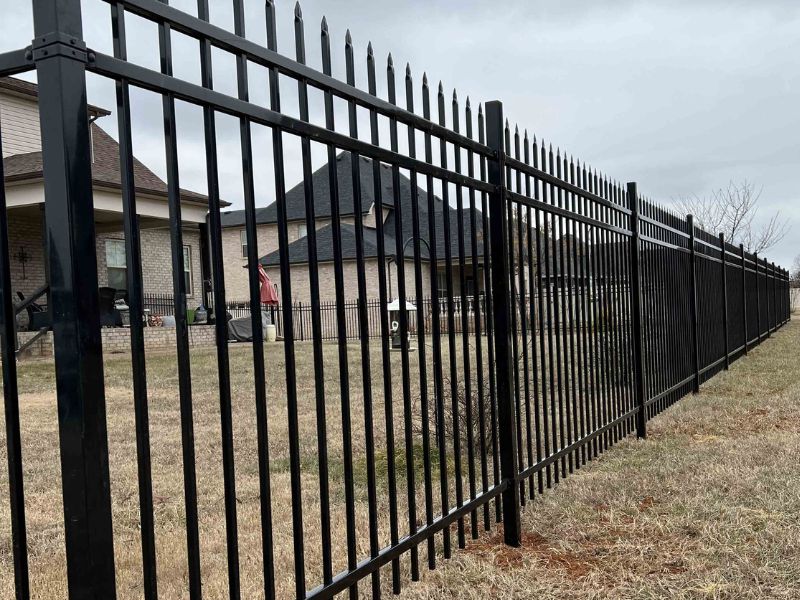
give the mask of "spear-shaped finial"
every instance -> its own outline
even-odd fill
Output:
[[[352,38],[351,33],[349,29],[347,29],[345,38],[345,42],[347,46],[352,46]]]
[[[454,104],[458,102],[457,91],[455,88],[453,91],[453,102]]]
[[[465,107],[467,111],[470,111],[471,109],[470,97],[468,95],[466,99]]]
[[[394,71],[394,63],[393,58],[391,52],[388,54],[387,61],[387,68],[393,71]]]
[[[369,41],[367,51],[368,59],[373,59],[374,57],[374,53],[371,41]]]
[[[321,30],[324,34],[328,34],[329,30],[327,20],[325,16],[322,17],[321,26]]]
[[[406,78],[410,79],[412,76],[412,71],[410,65],[411,64],[407,62],[406,69]]]
[[[302,11],[299,0],[298,0],[295,5],[294,13],[295,19],[300,20],[302,20]]]
[[[429,87],[429,84],[426,71],[423,74],[423,87],[425,87],[425,88]]]
[[[518,136],[519,136],[519,128],[518,124],[515,124],[515,135]]]
[[[443,96],[444,94],[443,84],[441,80],[439,81],[438,94]]]

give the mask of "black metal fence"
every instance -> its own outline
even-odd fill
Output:
[[[180,518],[164,532],[154,513],[148,373],[141,319],[131,318],[131,352],[138,492],[139,596],[152,600],[166,581],[199,600],[206,577],[223,578],[227,597],[239,598],[255,563],[263,597],[328,598],[367,586],[373,597],[420,577],[421,561],[429,568],[502,519],[505,543],[520,545],[520,507],[632,432],[645,437],[647,420],[768,337],[789,319],[787,272],[700,230],[638,195],[635,183],[622,186],[540,141],[510,130],[499,101],[477,108],[431,91],[424,75],[420,94],[409,67],[405,74],[405,108],[398,107],[395,70],[390,57],[386,71],[388,100],[377,98],[377,60],[368,48],[367,92],[355,87],[355,49],[349,34],[344,42],[346,81],[331,77],[331,34],[322,22],[322,74],[306,65],[303,18],[297,9],[294,26],[295,60],[278,54],[274,5],[266,0],[267,49],[246,39],[243,0],[234,0],[234,33],[209,24],[208,0],[198,0],[198,18],[154,0],[110,0],[113,56],[83,45],[79,0],[33,1],[36,38],[30,48],[0,55],[0,76],[35,70],[38,74],[60,439],[67,577],[70,598],[116,598],[119,568],[113,548],[132,543],[114,536],[101,343],[85,72],[111,79],[116,84],[122,201],[128,266],[141,264],[131,136],[131,87],[145,89],[162,97],[162,112],[150,117],[164,126],[177,341],[175,390],[180,408],[183,502]],[[216,319],[216,352],[224,510],[225,573],[202,571],[200,525],[204,503],[198,502],[193,376],[188,340],[175,103],[200,106],[204,116],[214,306],[226,306],[217,147],[217,114],[233,116],[240,125],[251,313],[254,326],[250,402],[255,411],[257,470],[239,473],[234,448],[233,404],[243,392],[232,386],[226,323]],[[293,305],[284,156],[285,139],[299,138],[306,203],[309,309],[282,312],[284,389],[276,399],[267,395],[265,347],[261,338],[257,260],[270,249],[258,249],[253,165],[260,161],[251,144],[255,127],[271,133],[283,306]],[[0,194],[3,370],[16,597],[30,597],[25,499],[21,450],[5,194]],[[310,339],[321,340],[323,328],[311,155],[312,143],[327,150],[333,244],[337,343],[333,368],[321,344],[296,347],[296,320],[310,321]],[[402,334],[417,326],[417,352],[401,334],[402,352],[390,353],[386,257],[396,256],[398,296],[422,304],[429,295],[436,309],[398,314]],[[161,62],[160,72],[127,61],[126,21],[130,14],[156,24]],[[199,41],[201,85],[173,77],[172,39],[177,33]],[[366,235],[377,244],[378,301],[356,303],[357,317],[348,316],[346,280],[368,299]],[[237,98],[213,89],[214,51],[236,59]],[[485,311],[456,311],[454,289],[465,289],[468,271],[487,290]],[[161,541],[181,529],[185,539],[185,568],[160,572]],[[248,70],[265,67],[269,75],[269,109],[249,101]],[[131,314],[142,314],[145,305],[139,268],[127,270]],[[367,188],[391,216],[367,228],[362,195]],[[256,502],[259,536],[242,535],[238,513],[245,502]],[[281,109],[281,92],[287,81],[298,87],[299,119]],[[276,401],[286,422],[286,438],[270,442],[268,422]],[[309,89],[324,96],[324,124],[310,122]],[[335,102],[348,104],[348,134],[335,125]],[[246,478],[257,479],[256,500],[236,496]],[[354,222],[355,248],[343,243],[344,216]],[[288,450],[284,471],[269,456],[276,443]],[[311,373],[298,372],[303,351],[313,353]],[[301,425],[310,413],[315,436],[303,438]],[[273,502],[276,486],[288,486],[287,502]],[[340,179],[349,179],[353,197],[341,198]],[[353,281],[345,279],[346,258],[356,264]],[[337,149],[350,158],[344,171],[337,167]],[[334,393],[325,383],[330,369],[338,385]],[[358,130],[366,115],[370,141]],[[407,282],[405,257],[412,259],[413,273]],[[563,327],[576,314],[583,327]],[[358,344],[347,342],[357,322]]]

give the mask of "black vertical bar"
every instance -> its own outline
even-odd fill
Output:
[[[559,420],[562,448],[570,446],[572,442],[572,416],[570,410],[570,394],[569,347],[566,316],[567,300],[565,294],[568,268],[565,261],[564,247],[567,242],[565,234],[566,218],[558,217],[557,226],[558,242],[558,250],[557,259],[559,264],[557,277],[558,287],[556,312],[558,337],[557,342],[561,341],[557,355],[560,364],[563,359],[563,367],[559,367],[559,392],[563,394],[563,400],[559,400]],[[569,453],[566,457],[562,457],[562,471],[564,476],[573,472],[573,454]],[[551,166],[551,171],[560,181],[562,178],[562,162],[559,147],[555,159],[555,169]],[[558,208],[563,208],[564,200],[564,193],[562,187],[558,185],[555,198]]]
[[[349,367],[347,344],[347,307],[344,295],[344,277],[342,256],[341,219],[337,159],[335,146],[327,145],[327,156],[331,209],[331,222],[333,243],[336,320],[339,372],[339,384],[341,399],[342,441],[343,448],[342,453],[344,479],[346,522],[345,526],[348,568],[352,570],[356,563],[355,496],[353,476],[352,429],[351,421]],[[321,43],[323,72],[330,77],[332,69],[331,42],[327,22],[324,17],[321,24]],[[324,96],[326,128],[331,131],[335,131],[335,119],[333,95],[326,91]],[[352,585],[349,591],[350,597],[357,597],[357,587]]]
[[[453,455],[453,463],[456,503],[459,508],[463,503],[463,490],[461,438],[458,394],[459,383],[456,338],[453,261],[452,252],[452,229],[450,219],[451,212],[448,181],[442,181],[442,224],[444,244],[447,303],[448,353],[449,357]],[[443,86],[440,80],[438,91],[438,109],[439,123],[442,127],[446,126],[445,107]],[[463,517],[457,520],[457,537],[459,548],[465,548],[465,527]],[[439,137],[440,159],[441,167],[447,169],[447,141]]]
[[[425,333],[424,284],[423,279],[421,249],[421,234],[418,179],[415,171],[410,172],[411,190],[412,232],[415,270],[415,280],[417,311],[417,332],[419,360],[420,398],[422,425],[423,462],[425,498],[426,523],[429,527],[433,522],[433,500],[430,437],[430,421]],[[406,109],[410,112],[414,113],[413,81],[410,67],[407,63],[405,80],[406,100]],[[416,133],[413,127],[408,127],[408,148],[410,158],[416,158]],[[431,569],[435,567],[435,540],[432,535],[428,540],[428,564]],[[430,243],[425,242],[428,252],[428,259],[431,260],[431,252]]]
[[[742,310],[743,316],[742,316],[744,335],[744,355],[748,354],[749,339],[748,334],[747,305],[747,278],[746,255],[744,245],[740,244],[741,263],[742,273]]]
[[[579,430],[580,422],[578,406],[579,389],[578,384],[579,376],[576,366],[576,341],[574,333],[575,301],[573,297],[575,274],[574,250],[577,244],[574,227],[575,219],[567,218],[565,222],[565,230],[564,239],[567,267],[565,277],[565,290],[566,294],[564,328],[569,347],[569,387],[571,398],[571,442],[579,441]],[[566,182],[570,181],[570,162],[565,151],[562,160],[562,180]],[[581,454],[583,447],[570,454],[570,465],[579,470],[581,464]],[[567,190],[564,195],[564,208],[574,214],[574,195]]]
[[[521,415],[521,390],[519,357],[518,314],[517,305],[519,301],[517,288],[518,284],[514,274],[515,269],[519,267],[515,263],[515,249],[517,245],[515,241],[515,203],[509,199],[507,207],[509,261],[511,326],[512,338],[511,357],[513,370],[515,415]],[[515,420],[517,441],[517,455],[518,467],[524,464],[522,434],[522,422],[520,417]],[[510,133],[510,128],[507,118],[504,132],[505,152],[507,156],[511,156]],[[505,178],[506,186],[512,190],[512,182],[511,169],[506,167]],[[525,506],[526,498],[524,491],[524,482],[520,481],[520,503]]]
[[[542,331],[537,325],[537,309],[536,300],[539,296],[536,275],[539,271],[540,259],[538,248],[534,255],[534,235],[538,244],[540,234],[538,227],[534,221],[534,213],[529,205],[527,211],[527,239],[528,261],[528,292],[530,300],[531,362],[531,371],[533,382],[533,401],[534,423],[536,446],[536,463],[542,460],[541,418],[539,394],[539,365],[537,347],[537,337]],[[538,182],[534,180],[532,189],[530,177],[526,174],[526,196],[535,197]],[[524,144],[524,163],[530,166],[530,145],[526,130]],[[538,492],[543,492],[543,474],[540,469],[537,473]],[[533,481],[531,481],[530,497],[533,497]],[[534,142],[534,156],[536,152],[535,140]],[[538,222],[538,208],[535,212]]]
[[[284,311],[284,335],[285,377],[287,388],[287,405],[292,513],[295,587],[295,596],[304,597],[306,593],[301,470],[299,439],[299,428],[295,355],[294,317],[292,308],[291,272],[288,253],[289,240],[288,236],[283,143],[282,132],[276,128],[272,128],[272,135],[277,221],[280,261],[282,304],[288,309]],[[273,0],[266,0],[266,24],[268,48],[273,51],[277,51],[277,25]],[[278,113],[281,109],[280,102],[279,72],[275,69],[269,69],[270,108]]]
[[[468,300],[466,296],[466,250],[465,239],[467,232],[464,221],[464,206],[463,189],[461,185],[456,184],[456,206],[458,255],[462,340],[464,395],[466,401],[465,412],[467,455],[467,468],[470,500],[474,500],[476,493],[476,475],[475,468],[472,390],[470,356],[469,334]],[[454,89],[452,104],[453,131],[460,134],[460,118],[457,94]],[[461,148],[454,143],[454,165],[456,174],[461,174],[462,170],[461,161]],[[478,524],[477,511],[472,510],[470,520],[472,537],[477,540],[478,534]],[[473,281],[473,302],[475,290]]]
[[[39,84],[39,101],[43,166],[47,176],[44,182],[48,256],[51,274],[50,295],[53,326],[68,585],[70,598],[114,599],[116,594],[102,351],[100,327],[91,166],[91,154],[85,71],[86,57],[82,34],[81,6],[79,0],[37,0],[32,4],[35,30],[34,56]]]
[[[197,600],[201,598],[201,584],[196,472],[193,410],[187,315],[180,194],[175,106],[175,98],[169,94],[162,94],[162,106],[166,161],[169,212],[174,311],[176,323],[176,337],[184,481],[184,497],[186,516],[186,527],[190,599]],[[171,38],[171,26],[162,22],[159,26],[159,48],[161,73],[172,77],[173,69]],[[168,4],[167,0],[161,0],[164,4]]]
[[[757,346],[761,341],[761,312],[759,268],[759,260],[756,252],[753,259],[755,274],[755,288],[756,310],[756,332]]]
[[[319,270],[317,257],[316,214],[310,139],[304,135],[301,139],[301,155],[305,204],[305,213],[311,321],[312,326],[315,402],[319,485],[320,538],[321,544],[323,580],[327,582],[332,576],[332,552],[327,439],[326,403],[323,347],[321,343],[322,337]],[[304,25],[299,1],[295,7],[294,19],[296,60],[300,64],[306,64]],[[309,111],[308,86],[306,81],[301,78],[297,80],[300,120],[310,122]]]
[[[584,438],[589,431],[589,410],[588,393],[586,383],[588,377],[586,359],[584,306],[585,308],[585,287],[584,254],[586,250],[586,246],[582,223],[573,219],[572,224],[575,307],[573,315],[573,332],[577,347],[577,371],[578,379],[577,388],[578,400],[581,406],[580,415],[580,439]],[[580,195],[573,192],[571,210],[577,215],[581,214],[582,199]],[[569,169],[569,182],[577,187],[575,163],[570,156]],[[580,460],[578,464],[584,463],[589,459],[590,444],[583,444],[580,451]]]
[[[449,484],[447,472],[447,463],[446,442],[444,434],[444,407],[442,355],[441,348],[441,301],[438,280],[438,242],[436,220],[436,199],[434,193],[434,181],[432,175],[427,175],[426,180],[428,207],[429,234],[431,259],[431,292],[433,304],[432,327],[434,382],[437,440],[439,459],[441,510],[443,517],[449,513]],[[430,92],[427,75],[423,73],[422,97],[424,118],[431,120]],[[450,527],[444,527],[443,532],[443,552],[445,559],[451,556],[451,536]],[[426,164],[433,164],[432,143],[432,136],[427,130],[424,135]]]
[[[378,262],[379,314],[379,333],[381,342],[384,406],[386,434],[386,452],[390,530],[390,540],[392,545],[398,544],[399,537],[394,425],[393,392],[390,351],[388,303],[386,268],[387,263],[383,217],[383,183],[381,174],[382,164],[377,159],[372,161],[374,204]],[[369,93],[377,97],[377,80],[374,54],[370,42],[367,59]],[[370,110],[371,143],[376,146],[380,146],[378,116],[376,110]],[[399,558],[392,561],[392,582],[394,594],[400,592],[400,583]],[[403,360],[406,369],[407,358],[404,353]]]
[[[633,347],[635,399],[638,410],[636,420],[637,437],[641,439],[646,438],[646,430],[647,416],[645,410],[646,403],[644,378],[642,338],[642,284],[641,279],[642,273],[641,262],[641,238],[639,218],[639,198],[636,182],[630,182],[626,185],[631,218],[630,259],[632,280],[631,281],[631,295],[633,327]]]
[[[722,274],[723,324],[724,347],[725,363],[725,370],[728,370],[730,365],[729,339],[728,310],[727,256],[724,233],[720,233],[719,238],[721,251],[722,269]]]
[[[545,340],[545,331],[547,331],[548,343],[551,338],[549,323],[549,293],[545,296],[544,289],[545,284],[549,287],[549,277],[543,281],[543,271],[549,272],[548,262],[549,254],[547,249],[548,241],[548,227],[546,214],[543,227],[542,222],[541,211],[536,207],[535,212],[536,241],[538,302],[539,316],[539,341],[540,345],[541,367],[542,412],[541,416],[543,428],[543,456],[549,456],[551,452],[550,436],[548,424],[547,358],[552,355],[546,351]],[[539,192],[540,181],[535,180],[534,185],[537,191],[537,199],[543,202],[545,197],[545,182],[541,181],[541,192]],[[533,150],[533,167],[538,169],[539,153],[536,140],[534,137]],[[550,488],[552,484],[552,473],[551,466],[549,462],[545,469],[547,487]],[[547,313],[545,309],[544,302],[548,303]],[[540,492],[544,490],[540,483]],[[544,243],[544,252],[541,244]],[[547,314],[547,322],[544,321]]]
[[[487,342],[487,350],[490,399],[490,424],[492,433],[493,477],[495,485],[499,485],[500,479],[499,441],[497,424],[496,375],[494,355],[494,334],[493,319],[486,317]],[[488,249],[491,245],[491,234],[489,223],[488,196],[486,192],[481,192],[481,210],[484,235],[484,280],[486,307],[486,315],[493,314],[493,301],[491,287],[491,261],[486,260]],[[478,120],[478,137],[480,143],[485,144],[485,120],[482,105],[479,105]],[[480,181],[488,181],[486,157],[481,156],[479,160]],[[495,517],[498,522],[502,519],[502,500],[497,498],[495,504]]]
[[[478,402],[479,440],[481,456],[481,476],[482,490],[484,494],[488,489],[488,474],[486,428],[486,415],[484,385],[484,367],[481,316],[481,297],[478,291],[480,286],[478,256],[478,248],[476,196],[474,188],[470,187],[468,192],[469,196],[470,232],[472,271],[474,284],[473,289],[473,296],[475,327],[476,351],[477,389]],[[473,129],[471,105],[468,97],[466,103],[466,134],[469,139],[473,139]],[[470,178],[475,176],[474,156],[472,151],[468,149],[467,156],[468,174]],[[489,503],[484,503],[483,510],[484,529],[489,530],[491,526]],[[485,237],[481,242],[481,257],[483,264],[480,268],[486,271],[486,246]]]
[[[361,352],[362,382],[364,410],[365,437],[370,553],[374,558],[378,553],[378,525],[373,420],[368,314],[366,310],[367,293],[364,263],[363,214],[360,165],[362,156],[351,151],[351,173],[353,192],[353,208],[355,228],[358,299],[357,303],[359,334]],[[345,56],[347,83],[355,88],[355,70],[352,38],[348,29],[345,40]],[[349,133],[352,138],[358,139],[357,105],[352,100],[348,104]],[[372,573],[372,597],[380,597],[380,587],[379,570]]]
[[[493,316],[495,337],[495,361],[497,373],[496,381],[499,421],[501,464],[502,476],[508,485],[503,494],[504,541],[507,545],[518,547],[521,541],[520,506],[519,488],[516,484],[518,472],[513,398],[512,393],[512,375],[509,352],[511,331],[510,326],[509,269],[509,253],[506,245],[508,238],[508,227],[506,212],[506,189],[504,181],[505,168],[503,107],[501,102],[493,101],[486,104],[487,143],[496,155],[488,161],[488,181],[497,188],[489,196],[489,216],[492,244],[492,292],[494,304]]]
[[[395,212],[395,239],[397,286],[400,312],[399,317],[399,330],[401,337],[401,367],[406,463],[406,474],[409,534],[413,535],[417,529],[416,491],[413,433],[413,409],[411,395],[409,355],[409,339],[405,263],[405,249],[403,225],[403,202],[401,196],[401,185],[399,167],[394,163],[391,167],[393,197],[392,201]],[[395,72],[392,58],[389,54],[387,68],[387,82],[388,100],[393,105],[397,105]],[[418,546],[411,547],[410,556],[412,580],[419,581]],[[390,147],[393,152],[398,152],[398,127],[396,119],[390,117]],[[382,208],[376,207],[376,220],[382,220]],[[399,591],[399,585],[394,589]]]
[[[132,384],[133,388],[137,452],[138,483],[144,595],[146,600],[154,600],[158,597],[152,490],[149,419],[144,335],[142,318],[144,314],[142,298],[143,293],[141,244],[136,205],[129,85],[126,80],[118,80],[116,86],[118,127],[119,137],[121,190],[123,209],[123,223],[126,251],[128,303],[130,310]],[[124,11],[116,2],[112,7],[112,27],[115,57],[127,61],[127,44]]]
[[[512,235],[516,234],[517,274],[518,289],[516,293],[519,304],[519,334],[515,330],[515,339],[521,333],[522,359],[523,363],[522,374],[524,392],[525,434],[525,445],[521,436],[523,418],[521,408],[521,399],[518,398],[517,411],[518,451],[519,467],[533,465],[532,426],[530,415],[531,397],[530,372],[528,348],[528,331],[526,295],[526,274],[525,263],[527,259],[527,254],[524,250],[523,239],[523,217],[528,215],[521,204],[516,203],[516,232],[511,231]],[[521,152],[520,148],[521,140],[517,126],[514,135],[514,159],[520,160]],[[516,170],[516,193],[522,193],[522,179],[521,172]],[[525,504],[525,481],[520,481],[520,487],[521,501]],[[531,477],[529,481],[529,493],[532,498],[534,481]],[[523,461],[523,447],[526,451],[527,465]],[[512,282],[514,274],[512,270]],[[513,242],[510,247],[514,248]]]
[[[2,158],[0,161],[0,335],[2,335],[2,366],[6,444],[11,521],[11,537],[14,568],[15,590],[17,600],[27,600],[30,596],[28,556],[23,477],[16,353],[16,324],[10,264],[8,216],[5,191],[5,178]],[[48,302],[48,310],[53,314],[52,302]],[[0,135],[0,157],[2,157],[2,139]]]
[[[699,392],[700,382],[699,348],[697,297],[697,271],[695,227],[693,217],[693,215],[687,215],[686,223],[689,230],[690,268],[689,279],[690,277],[690,313],[692,341],[693,381],[693,391],[695,394]]]
[[[260,296],[260,284],[256,266],[258,259],[258,246],[255,210],[255,187],[254,183],[251,123],[246,119],[240,119],[240,143],[242,154],[242,165],[248,269],[248,284],[253,341],[252,346],[256,415],[259,482],[260,518],[265,597],[269,599],[275,596],[270,474],[269,465],[269,444],[262,322]],[[217,161],[216,124],[214,113],[205,107],[207,167],[209,171],[209,206],[213,263],[215,305],[224,306],[225,296],[224,270]],[[223,314],[217,313],[215,321],[217,350],[221,365],[220,372],[225,372],[225,387],[220,380],[220,388],[230,395],[229,386],[227,343],[227,324]],[[243,56],[237,54],[237,96],[244,101],[249,101],[247,62]],[[211,45],[205,41],[201,45],[201,71],[204,87],[213,87],[211,67]],[[245,14],[242,0],[234,0],[234,32],[241,37],[245,37]],[[198,14],[201,19],[209,21],[208,0],[198,0]]]

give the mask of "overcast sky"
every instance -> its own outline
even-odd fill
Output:
[[[703,195],[745,178],[762,187],[761,218],[779,211],[791,226],[790,234],[767,255],[787,267],[800,251],[800,195],[797,191],[800,160],[800,3],[795,0],[680,0],[462,1],[308,0],[303,3],[309,64],[320,69],[319,21],[326,13],[334,44],[334,76],[344,78],[343,39],[348,26],[355,41],[359,87],[366,88],[366,45],[371,39],[378,59],[380,93],[385,97],[385,59],[390,50],[397,66],[400,91],[406,62],[410,62],[419,88],[422,72],[427,71],[433,88],[443,80],[449,102],[455,86],[462,102],[469,95],[474,103],[502,99],[507,118],[622,182],[636,180],[642,193],[666,205],[685,194]],[[134,93],[135,154],[162,177],[165,173],[160,102],[153,94]],[[204,192],[206,186],[201,113],[195,108],[179,106],[181,186]],[[242,205],[238,123],[229,117],[219,119],[222,194],[237,207]],[[2,0],[3,30],[0,52],[27,45],[33,37],[29,1]],[[109,5],[98,0],[84,0],[86,39],[93,48],[111,53]],[[273,202],[271,145],[268,130],[256,129],[254,136],[258,205]],[[157,30],[138,19],[128,18],[131,60],[158,68]],[[176,35],[176,74],[199,83],[197,44]],[[292,1],[277,0],[280,52],[294,56]],[[235,65],[219,52],[214,59],[215,87],[235,94]],[[249,39],[265,43],[263,1],[247,1]],[[114,86],[96,77],[89,77],[90,102],[114,109]],[[299,145],[287,135],[287,184],[300,181]],[[213,23],[232,29],[230,0],[211,0]],[[266,74],[254,67],[251,71],[252,100],[267,102]],[[295,83],[289,79],[281,81],[284,110],[297,116]],[[312,93],[312,121],[322,123],[322,96]],[[346,131],[346,107],[337,104],[337,130]],[[194,13],[194,0],[175,0],[173,5]],[[314,167],[324,165],[324,148],[314,148]],[[101,120],[101,125],[116,137],[114,116]],[[361,120],[361,138],[368,139],[367,121]]]

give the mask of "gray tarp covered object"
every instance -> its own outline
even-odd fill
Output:
[[[233,319],[228,322],[228,338],[230,341],[251,342],[253,333],[252,326],[252,320],[250,316]],[[267,313],[262,311],[261,315],[262,319],[262,333],[265,337],[266,326],[270,323],[270,319]]]

